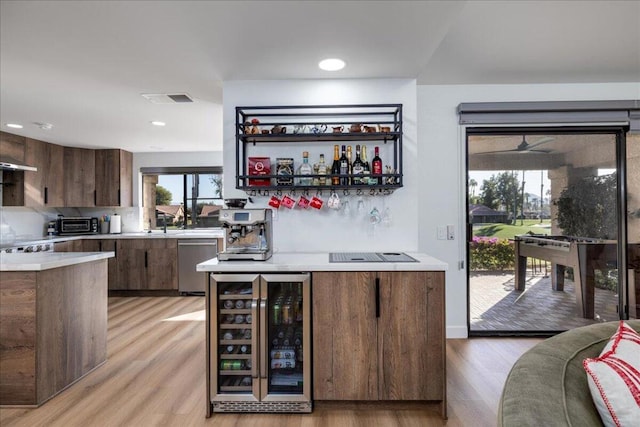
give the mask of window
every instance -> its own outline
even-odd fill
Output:
[[[210,168],[142,168],[143,184],[143,216],[145,228],[152,229],[161,228],[165,226],[169,229],[187,229],[219,227],[219,211],[223,205],[222,182],[222,167],[212,167]]]

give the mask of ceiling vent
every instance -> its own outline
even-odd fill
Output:
[[[142,94],[143,97],[149,101],[155,104],[161,104],[184,103],[191,103],[195,101],[191,98],[188,94],[184,93],[178,93],[174,94]]]

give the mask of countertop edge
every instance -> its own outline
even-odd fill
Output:
[[[219,261],[216,257],[196,265],[196,272],[218,272],[223,273],[234,272],[238,273],[247,272],[280,272],[339,271],[448,271],[448,264],[429,255],[421,253],[407,253],[419,262],[376,262],[354,263],[330,263],[328,253],[280,253],[265,261]]]
[[[79,240],[114,239],[196,239],[200,238],[205,239],[224,238],[225,234],[224,230],[216,230],[209,232],[201,232],[201,231],[169,233],[165,234],[160,232],[146,233],[148,232],[129,232],[109,234],[91,234],[60,236],[52,236],[37,238],[10,243],[6,242],[2,242],[3,247],[19,247],[37,244],[56,243]]]
[[[105,260],[116,256],[114,252],[42,252],[34,253],[0,254],[0,272],[25,271],[41,271],[80,264],[94,261]]]

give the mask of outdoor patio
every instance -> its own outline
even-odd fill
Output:
[[[496,273],[470,273],[470,331],[553,331],[564,330],[599,322],[618,320],[616,309],[618,295],[614,292],[595,288],[595,319],[582,318],[577,308],[574,287],[572,280],[565,279],[564,291],[552,291],[551,278],[544,275],[544,270],[535,272],[528,270],[525,291],[514,291],[514,272]]]

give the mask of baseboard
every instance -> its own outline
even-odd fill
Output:
[[[446,329],[446,338],[449,339],[453,339],[468,338],[468,331],[467,326],[447,326]]]

